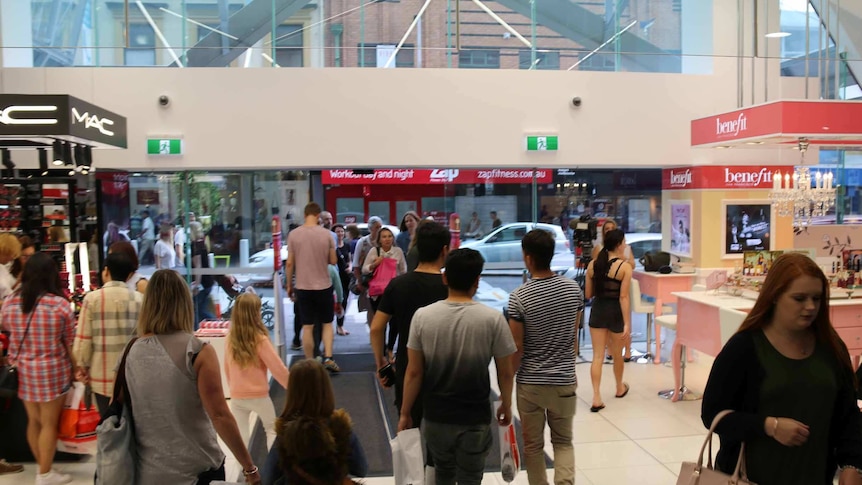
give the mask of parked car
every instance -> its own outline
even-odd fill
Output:
[[[361,234],[363,237],[369,234],[370,232],[368,228],[368,223],[360,223],[356,224],[359,229]],[[392,225],[384,225],[383,227],[390,229],[393,233],[396,237],[400,232],[399,227]]]
[[[506,224],[494,230],[480,238],[461,242],[460,247],[474,249],[480,252],[486,261],[485,268],[489,270],[516,269],[524,269],[521,241],[528,232],[535,228],[542,229],[552,234],[556,242],[555,255],[566,255],[565,259],[571,258],[570,245],[565,233],[560,226],[542,223],[520,222]]]
[[[626,242],[631,250],[636,262],[636,266],[639,266],[639,260],[647,251],[661,251],[662,241],[662,235],[659,233],[626,233],[625,238]]]
[[[254,273],[242,275],[236,277],[246,284],[251,284],[272,283],[272,271],[274,267],[274,259],[273,261],[274,251],[270,248],[255,253],[249,257],[249,263],[247,267],[252,269],[261,271],[268,270],[268,273],[264,272]],[[283,245],[280,252],[282,261],[286,260],[288,255],[287,246]],[[247,268],[240,268],[239,271],[245,270]]]

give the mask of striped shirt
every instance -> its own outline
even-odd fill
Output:
[[[100,289],[86,295],[80,312],[73,349],[74,355],[78,365],[89,369],[90,380],[93,392],[106,396],[112,396],[117,363],[128,342],[133,335],[137,322],[143,296],[138,292],[129,290],[124,282],[110,281]]]
[[[567,385],[578,384],[575,372],[576,335],[577,331],[576,322],[577,316],[584,306],[583,294],[579,285],[574,281],[558,275],[552,277],[530,280],[511,293],[508,305],[508,317],[522,323],[524,327],[523,355],[517,375],[517,382],[524,384],[547,385]]]

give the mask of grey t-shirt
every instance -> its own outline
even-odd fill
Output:
[[[423,352],[425,362],[422,389],[424,400],[424,419],[439,423],[464,425],[487,424],[491,421],[489,364],[492,358],[503,358],[515,353],[516,347],[510,330],[501,312],[479,303],[453,303],[446,301],[440,301],[417,310],[412,320],[407,348]]]

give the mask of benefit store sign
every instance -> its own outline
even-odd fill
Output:
[[[794,171],[792,166],[699,166],[695,167],[684,167],[664,169],[662,179],[662,190],[728,189],[755,190],[761,189],[768,190],[773,189],[773,178],[777,170],[783,173]]]

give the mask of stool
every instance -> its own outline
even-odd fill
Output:
[[[646,363],[653,357],[651,353],[653,318],[655,305],[643,299],[640,287],[639,281],[633,278],[630,284],[630,293],[631,311],[634,313],[642,313],[646,314],[646,348],[645,353],[637,359],[637,363]],[[668,312],[672,311],[672,307],[663,306],[662,310]]]
[[[685,346],[681,346],[680,358],[681,360],[681,376],[679,394],[681,400],[694,400],[702,398],[688,389],[685,385],[686,352],[687,350]],[[663,315],[655,318],[656,327],[663,327],[669,330],[677,331],[677,315]],[[657,392],[659,396],[666,399],[672,399],[676,393],[673,388]]]

